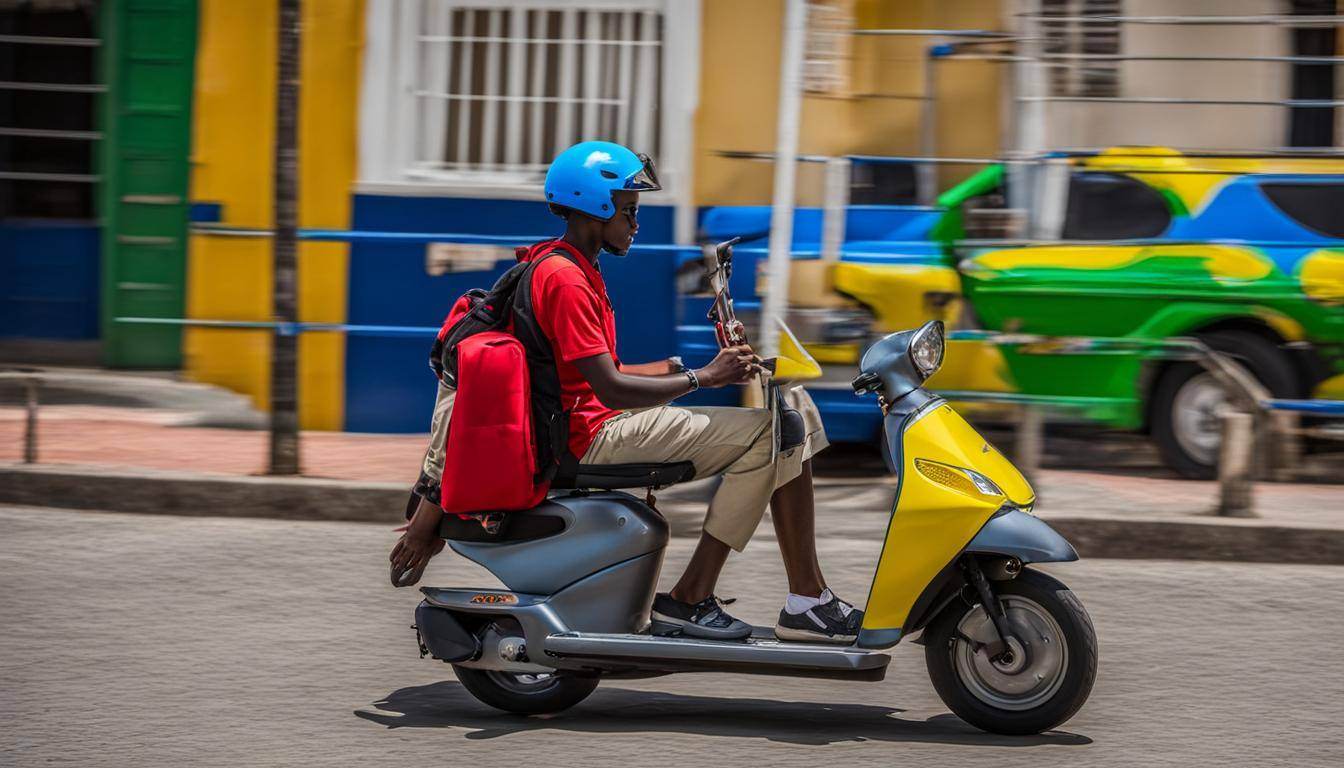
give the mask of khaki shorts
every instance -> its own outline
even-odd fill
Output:
[[[771,434],[768,411],[756,408],[663,406],[620,413],[604,423],[580,463],[593,465],[651,462],[692,461],[700,478],[723,474],[723,480],[712,499],[703,530],[740,552],[754,533],[775,490],[798,477],[803,463],[828,445],[817,409],[805,390],[799,387],[785,392],[785,400],[802,414],[808,433],[804,444],[771,460]]]

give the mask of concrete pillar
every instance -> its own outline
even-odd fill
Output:
[[[1250,414],[1227,409],[1221,414],[1222,432],[1218,472],[1219,478],[1219,496],[1218,515],[1232,517],[1256,517],[1253,508],[1253,485],[1252,480],[1254,449],[1254,417]]]
[[[1280,482],[1293,482],[1301,465],[1302,451],[1300,428],[1300,417],[1298,413],[1289,411],[1269,411],[1271,435],[1269,450],[1272,478]]]

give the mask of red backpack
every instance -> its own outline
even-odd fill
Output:
[[[441,486],[441,506],[446,512],[467,513],[484,511],[528,509],[544,500],[550,481],[539,476],[532,421],[530,381],[525,349],[517,337],[502,331],[485,331],[468,337],[457,344],[458,386],[449,425]]]
[[[567,461],[569,411],[562,407],[554,354],[532,310],[531,276],[536,265],[555,254],[574,261],[582,256],[562,241],[549,241],[518,249],[519,263],[502,275],[489,292],[475,288],[458,299],[440,331],[429,360],[440,380],[457,391],[448,427],[443,476],[439,481],[439,503],[446,512],[465,513],[527,509],[541,502],[562,461]]]

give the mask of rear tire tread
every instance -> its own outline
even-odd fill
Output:
[[[552,684],[533,693],[522,693],[504,688],[495,681],[488,671],[454,665],[454,671],[459,681],[467,691],[479,701],[489,706],[518,715],[551,714],[565,710],[583,701],[595,690],[599,682],[598,677],[577,677],[561,673],[556,675]]]

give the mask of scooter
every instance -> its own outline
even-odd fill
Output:
[[[507,712],[529,715],[562,711],[584,700],[603,679],[647,678],[682,672],[724,672],[866,681],[881,681],[892,658],[885,651],[911,636],[924,646],[928,674],[941,699],[958,717],[983,730],[1004,734],[1034,734],[1067,721],[1086,701],[1097,673],[1097,639],[1087,611],[1068,587],[1031,565],[1078,560],[1074,547],[1032,513],[1035,493],[1017,469],[944,401],[921,386],[942,365],[944,327],[937,321],[883,338],[864,353],[853,387],[856,394],[877,393],[884,417],[884,459],[900,481],[856,643],[843,647],[777,641],[770,628],[756,628],[746,640],[718,641],[654,634],[649,619],[669,531],[668,524],[652,505],[621,489],[658,489],[694,477],[691,463],[579,466],[553,484],[554,494],[534,509],[509,513],[495,533],[446,515],[440,533],[456,553],[485,567],[505,585],[504,589],[425,588],[414,622],[421,654],[452,664],[458,680],[479,701]]]

